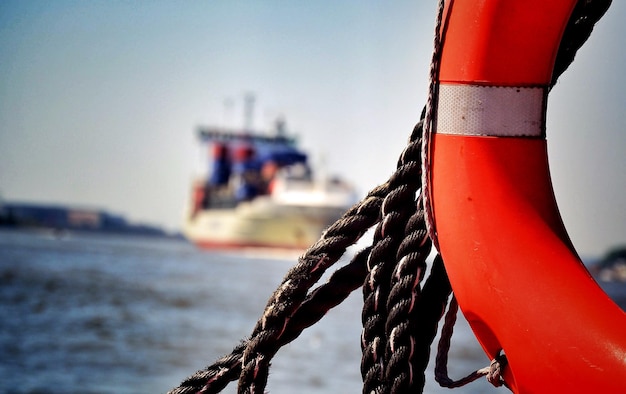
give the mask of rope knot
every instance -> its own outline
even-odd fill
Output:
[[[489,369],[486,375],[487,381],[497,388],[505,384],[504,380],[501,375],[503,369],[507,364],[508,362],[505,354],[501,353],[493,359],[490,364]]]

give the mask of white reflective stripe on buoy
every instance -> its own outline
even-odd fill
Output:
[[[448,84],[441,83],[439,87],[436,127],[436,133],[475,136],[519,137],[545,137],[545,108],[547,93],[547,89],[543,87],[512,87]]]

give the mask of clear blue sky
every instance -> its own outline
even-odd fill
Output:
[[[266,129],[281,114],[316,161],[354,182],[362,194],[388,178],[425,101],[436,1],[318,1],[314,2],[262,1],[6,1],[0,2],[0,195],[5,199],[66,203],[105,208],[134,220],[163,225],[170,229],[180,228],[191,181],[205,165],[193,131],[198,124],[242,125],[242,98],[247,91],[257,95],[255,126]],[[548,129],[551,168],[556,193],[564,221],[579,252],[584,255],[602,254],[610,246],[626,243],[626,119],[623,115],[626,99],[625,3],[617,0],[553,91],[549,100]],[[231,110],[225,110],[225,100],[235,103]]]

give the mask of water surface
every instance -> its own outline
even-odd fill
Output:
[[[59,238],[47,232],[0,232],[0,305],[3,317],[0,322],[0,393],[164,393],[179,384],[182,379],[228,352],[250,333],[272,292],[295,261],[294,257],[215,253],[198,250],[185,242],[167,239],[68,234]],[[270,393],[360,393],[362,384],[359,369],[362,296],[359,290],[317,324],[307,330],[296,340],[279,351],[272,364],[268,389]],[[488,363],[463,319],[456,328],[450,363],[450,374],[456,378]],[[481,380],[454,393],[482,393],[497,390]],[[434,382],[431,365],[427,378],[426,394],[450,393],[450,389],[442,389]],[[224,392],[236,393],[236,383],[231,383]]]

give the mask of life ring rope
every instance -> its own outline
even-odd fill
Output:
[[[431,106],[430,143],[424,155],[426,186],[424,190],[437,247],[443,258],[454,293],[464,314],[488,357],[492,360],[505,351],[508,365],[502,373],[508,386],[516,393],[574,390],[612,392],[626,392],[626,338],[623,334],[626,316],[597,285],[586,270],[569,239],[558,210],[549,173],[545,129],[547,93],[555,81],[553,75],[562,37],[574,12],[585,1],[494,0],[477,3],[470,0],[449,1],[435,87],[430,90],[437,93]],[[580,326],[573,327],[566,321],[573,316],[583,316]],[[542,341],[548,342],[554,350],[550,355]],[[569,57],[573,59],[571,48],[566,48]]]
[[[432,241],[435,249],[439,249],[438,241],[432,208],[430,184],[431,166],[431,143],[438,99],[438,90],[439,86],[437,82],[439,77],[442,47],[447,27],[448,16],[444,17],[446,10],[446,4],[445,0],[439,0],[438,4],[433,43],[433,49],[429,71],[428,94],[426,105],[423,111],[423,141],[421,149],[421,158],[422,168],[421,183],[422,187],[421,192],[423,203],[426,227],[429,237]],[[447,10],[448,14],[452,8],[454,0],[450,0]]]

